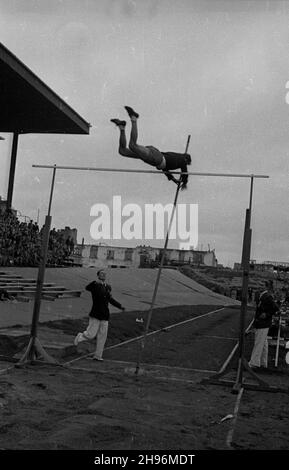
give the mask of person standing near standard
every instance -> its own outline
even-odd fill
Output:
[[[252,327],[255,331],[254,345],[249,363],[249,366],[253,369],[259,369],[260,367],[267,368],[268,366],[268,342],[267,337],[269,329],[272,324],[272,318],[279,310],[279,308],[273,297],[273,281],[265,281],[266,290],[260,294]]]
[[[95,353],[92,359],[102,361],[102,357],[105,344],[107,338],[109,318],[110,318],[109,303],[123,311],[126,309],[121,304],[112,297],[111,292],[111,286],[105,282],[106,278],[106,274],[104,270],[97,271],[98,281],[94,281],[88,284],[85,289],[91,293],[93,303],[92,308],[89,314],[89,321],[87,329],[83,332],[78,333],[74,341],[74,345],[76,346],[80,343],[86,341],[92,341],[96,336],[97,340]]]

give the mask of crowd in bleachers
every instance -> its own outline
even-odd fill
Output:
[[[32,221],[22,223],[12,211],[7,211],[0,215],[0,266],[29,266],[34,267],[39,265],[42,249],[42,243],[43,227],[40,229],[37,223]],[[74,243],[71,237],[65,237],[63,231],[53,228],[50,233],[47,261],[47,265],[54,266],[64,265],[70,255],[73,251],[74,247]]]

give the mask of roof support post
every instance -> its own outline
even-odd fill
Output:
[[[16,131],[13,135],[12,149],[11,154],[9,177],[7,196],[7,201],[6,210],[10,210],[12,206],[12,202],[14,183],[15,175],[16,163],[17,155],[18,141],[19,133],[17,132]]]

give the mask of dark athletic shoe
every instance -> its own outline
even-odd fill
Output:
[[[135,112],[132,108],[128,106],[124,106],[130,117],[133,117],[131,116],[138,118],[139,116],[139,114]]]
[[[115,126],[126,126],[126,121],[122,121],[116,118],[109,120],[114,123],[115,124],[117,125]]]

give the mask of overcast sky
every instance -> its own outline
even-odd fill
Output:
[[[288,203],[289,199],[289,105],[286,101],[286,84],[289,80],[289,1],[115,0],[0,0],[0,20],[1,42],[59,95],[92,126],[88,136],[58,135],[20,135],[13,206],[23,214],[36,219],[39,210],[41,223],[46,213],[51,175],[47,170],[32,169],[32,163],[148,169],[143,162],[118,156],[118,130],[109,122],[112,117],[127,119],[123,105],[130,105],[139,112],[139,142],[153,145],[164,151],[184,152],[187,136],[191,135],[190,151],[192,158],[191,171],[208,172],[256,173],[270,175],[270,180],[256,180],[254,189],[252,257],[258,261],[269,260],[289,261],[288,243],[289,225]],[[163,176],[76,172],[68,171],[58,174],[52,211],[53,225],[59,228],[67,225],[78,229],[78,242],[84,237],[86,243],[91,243],[90,226],[94,218],[90,216],[91,207],[98,202],[111,206],[113,195],[121,195],[123,204],[172,203],[175,186]],[[218,261],[228,266],[240,260],[245,212],[249,202],[249,180],[201,177],[190,177],[188,191],[180,193],[179,203],[199,205],[199,248],[215,248]],[[2,134],[7,139],[1,142],[2,171],[0,178],[0,194],[6,198],[11,142],[10,134]],[[140,244],[141,240],[123,241],[118,244],[129,246]],[[161,247],[161,241],[147,241],[142,242]],[[170,247],[178,247],[178,242],[171,241]]]

